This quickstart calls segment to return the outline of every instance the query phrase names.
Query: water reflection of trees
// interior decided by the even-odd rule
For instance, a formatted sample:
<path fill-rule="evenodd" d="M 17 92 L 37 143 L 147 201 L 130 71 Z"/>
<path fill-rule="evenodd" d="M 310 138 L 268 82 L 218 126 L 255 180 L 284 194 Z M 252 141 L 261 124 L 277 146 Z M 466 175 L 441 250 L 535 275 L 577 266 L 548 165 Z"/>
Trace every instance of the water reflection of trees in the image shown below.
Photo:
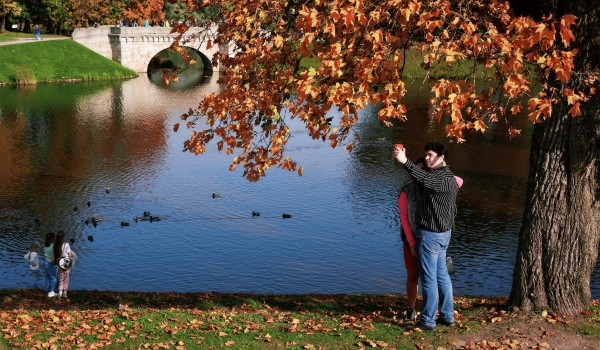
<path fill-rule="evenodd" d="M 65 228 L 74 226 L 73 219 L 67 217 L 79 200 L 93 194 L 87 192 L 102 191 L 111 182 L 138 177 L 140 173 L 152 173 L 152 168 L 162 161 L 166 153 L 168 133 L 172 128 L 166 123 L 174 107 L 173 103 L 186 111 L 200 97 L 198 91 L 178 94 L 176 103 L 171 92 L 162 91 L 145 79 L 135 79 L 127 82 L 83 83 L 60 85 L 41 85 L 32 90 L 2 88 L 0 103 L 0 183 L 3 194 L 0 204 L 0 211 L 23 207 L 28 217 L 40 217 L 45 223 L 46 229 Z M 126 180 L 117 184 L 124 187 L 132 185 Z"/>
<path fill-rule="evenodd" d="M 446 142 L 449 149 L 449 163 L 453 172 L 465 179 L 465 186 L 461 189 L 458 200 L 460 211 L 456 221 L 464 220 L 470 223 L 467 229 L 483 226 L 490 228 L 488 224 L 498 222 L 494 229 L 502 232 L 514 230 L 521 221 L 528 164 L 531 126 L 526 124 L 519 126 L 524 128 L 524 134 L 518 138 L 508 139 L 506 127 L 499 123 L 485 134 L 480 133 L 469 135 L 467 142 L 459 144 Z M 418 87 L 410 90 L 404 101 L 408 108 L 408 120 L 396 122 L 393 127 L 387 128 L 377 121 L 377 105 L 364 110 L 357 128 L 361 140 L 352 153 L 349 175 L 354 188 L 352 192 L 361 197 L 363 189 L 375 186 L 381 188 L 381 193 L 372 195 L 375 200 L 380 199 L 380 205 L 386 212 L 386 220 L 396 221 L 395 203 L 398 190 L 408 176 L 391 159 L 391 152 L 393 143 L 403 143 L 407 149 L 409 158 L 413 160 L 423 155 L 423 146 L 427 141 L 435 139 L 445 141 L 444 125 L 431 120 L 428 115 L 427 87 Z M 474 217 L 466 213 L 478 213 Z"/>

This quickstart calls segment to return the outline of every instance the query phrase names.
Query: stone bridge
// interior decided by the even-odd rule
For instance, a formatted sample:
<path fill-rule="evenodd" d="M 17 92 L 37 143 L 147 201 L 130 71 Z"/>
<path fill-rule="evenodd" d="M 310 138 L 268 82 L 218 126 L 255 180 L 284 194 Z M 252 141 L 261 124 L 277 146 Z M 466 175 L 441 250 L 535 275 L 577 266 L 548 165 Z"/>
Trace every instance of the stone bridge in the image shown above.
<path fill-rule="evenodd" d="M 147 72 L 150 61 L 156 54 L 170 46 L 178 33 L 171 33 L 171 27 L 131 27 L 102 26 L 95 28 L 76 28 L 72 35 L 72 39 L 103 56 L 139 73 Z M 223 45 L 207 48 L 206 43 L 202 43 L 197 39 L 186 41 L 182 40 L 180 45 L 192 48 L 202 56 L 205 69 L 220 71 L 219 67 L 213 67 L 210 61 L 217 50 L 228 54 L 228 47 Z M 190 38 L 193 34 L 197 33 L 202 29 L 193 27 L 184 34 L 183 39 Z"/>

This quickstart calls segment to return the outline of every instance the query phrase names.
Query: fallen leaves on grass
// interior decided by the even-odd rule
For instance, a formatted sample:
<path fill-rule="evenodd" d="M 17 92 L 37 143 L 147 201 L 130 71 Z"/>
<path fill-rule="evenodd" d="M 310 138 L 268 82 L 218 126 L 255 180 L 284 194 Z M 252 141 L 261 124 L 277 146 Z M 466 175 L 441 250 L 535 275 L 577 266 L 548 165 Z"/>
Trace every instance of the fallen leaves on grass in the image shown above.
<path fill-rule="evenodd" d="M 437 349 L 564 349 L 556 346 L 556 327 L 571 322 L 552 312 L 524 315 L 505 311 L 502 298 L 456 298 L 457 310 L 455 317 L 458 327 L 453 328 L 441 327 L 434 332 L 419 332 L 413 323 L 397 319 L 398 313 L 394 310 L 405 301 L 394 295 L 276 296 L 244 295 L 209 293 L 186 294 L 168 293 L 140 293 L 72 292 L 69 301 L 46 298 L 40 291 L 0 291 L 4 294 L 0 308 L 0 338 L 10 348 L 50 349 L 70 347 L 92 349 L 121 347 L 146 349 L 227 348 L 244 347 L 243 342 L 250 340 L 258 347 L 321 349 L 325 342 L 341 339 L 346 347 L 392 349 L 405 347 L 407 343 L 420 349 L 435 349 L 430 345 L 433 339 L 446 338 L 448 345 Z M 590 319 L 592 324 L 599 318 L 597 309 L 591 309 L 581 318 Z M 496 330 L 490 333 L 478 334 L 482 328 Z"/>

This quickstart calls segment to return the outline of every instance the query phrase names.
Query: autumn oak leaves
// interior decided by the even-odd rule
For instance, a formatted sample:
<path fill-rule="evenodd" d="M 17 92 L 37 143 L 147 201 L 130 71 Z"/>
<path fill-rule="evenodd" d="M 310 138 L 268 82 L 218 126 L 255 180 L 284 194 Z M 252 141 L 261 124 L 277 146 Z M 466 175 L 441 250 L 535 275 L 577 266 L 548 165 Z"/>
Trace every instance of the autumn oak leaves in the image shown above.
<path fill-rule="evenodd" d="M 385 126 L 406 118 L 407 107 L 401 102 L 406 93 L 404 70 L 409 52 L 421 54 L 421 67 L 451 66 L 459 62 L 471 66 L 472 74 L 469 79 L 445 78 L 435 82 L 432 89 L 430 117 L 446 124 L 445 131 L 450 138 L 459 142 L 464 141 L 466 132 L 485 132 L 491 123 L 505 122 L 511 137 L 522 132 L 512 124 L 525 107 L 530 121 L 537 122 L 552 116 L 552 105 L 559 99 L 567 98 L 572 116 L 579 114 L 580 104 L 588 99 L 597 76 L 583 76 L 576 84 L 571 84 L 576 51 L 570 49 L 574 36 L 571 30 L 577 18 L 568 14 L 560 19 L 549 17 L 537 22 L 529 18 L 514 17 L 507 2 L 466 0 L 462 1 L 371 0 L 259 1 L 238 0 L 233 7 L 230 0 L 203 1 L 202 7 L 210 6 L 215 16 L 202 25 L 217 24 L 219 29 L 213 44 L 227 43 L 232 50 L 213 57 L 227 70 L 221 78 L 222 90 L 204 97 L 197 109 L 183 115 L 183 120 L 192 132 L 183 149 L 196 154 L 202 154 L 213 140 L 218 149 L 232 156 L 231 171 L 241 166 L 248 181 L 258 181 L 271 166 L 302 173 L 302 168 L 285 153 L 287 143 L 292 135 L 289 124 L 290 119 L 301 120 L 311 138 L 328 142 L 333 147 L 343 145 L 350 151 L 357 137 L 351 133 L 360 111 L 369 104 L 378 105 L 378 118 Z M 315 59 L 319 65 L 306 67 L 300 63 L 307 58 Z M 339 112 L 334 124 L 326 115 L 331 110 Z M 483 71 L 488 82 L 480 80 Z"/>

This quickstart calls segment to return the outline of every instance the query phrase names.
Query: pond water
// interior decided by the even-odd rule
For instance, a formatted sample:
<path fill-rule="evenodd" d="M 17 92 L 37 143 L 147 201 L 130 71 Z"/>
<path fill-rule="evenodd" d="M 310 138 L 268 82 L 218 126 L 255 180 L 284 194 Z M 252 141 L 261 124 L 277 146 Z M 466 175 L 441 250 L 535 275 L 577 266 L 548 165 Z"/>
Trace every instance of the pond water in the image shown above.
<path fill-rule="evenodd" d="M 392 143 L 403 142 L 411 158 L 419 157 L 424 143 L 433 138 L 444 140 L 442 127 L 426 119 L 427 88 L 411 89 L 409 121 L 386 129 L 373 118 L 376 108 L 366 108 L 356 129 L 363 139 L 352 154 L 311 139 L 299 124 L 293 124 L 294 135 L 287 152 L 305 168 L 303 177 L 273 168 L 259 183 L 248 183 L 239 172 L 229 172 L 230 159 L 212 147 L 201 157 L 182 152 L 182 143 L 189 133 L 183 128 L 176 133 L 172 129 L 182 113 L 195 106 L 204 94 L 218 90 L 215 74 L 196 87 L 177 91 L 160 88 L 144 76 L 123 82 L 85 84 L 43 85 L 31 88 L 0 87 L 0 279 L 2 288 L 30 288 L 35 281 L 22 257 L 32 241 L 43 242 L 44 233 L 64 229 L 79 257 L 71 273 L 71 289 L 130 291 L 208 291 L 274 293 L 404 293 L 405 275 L 396 202 L 399 187 L 407 175 L 390 159 Z M 459 210 L 449 252 L 458 271 L 452 276 L 456 295 L 508 295 L 522 214 L 530 139 L 526 136 L 508 141 L 501 126 L 484 135 L 476 134 L 463 144 L 450 144 L 450 168 L 465 180 L 458 199 Z M 592 291 L 595 298 L 600 297 L 600 273 L 595 269 Z M 161 221 L 134 221 L 146 211 L 160 217 Z M 96 226 L 85 223 L 94 217 L 103 219 Z"/>

